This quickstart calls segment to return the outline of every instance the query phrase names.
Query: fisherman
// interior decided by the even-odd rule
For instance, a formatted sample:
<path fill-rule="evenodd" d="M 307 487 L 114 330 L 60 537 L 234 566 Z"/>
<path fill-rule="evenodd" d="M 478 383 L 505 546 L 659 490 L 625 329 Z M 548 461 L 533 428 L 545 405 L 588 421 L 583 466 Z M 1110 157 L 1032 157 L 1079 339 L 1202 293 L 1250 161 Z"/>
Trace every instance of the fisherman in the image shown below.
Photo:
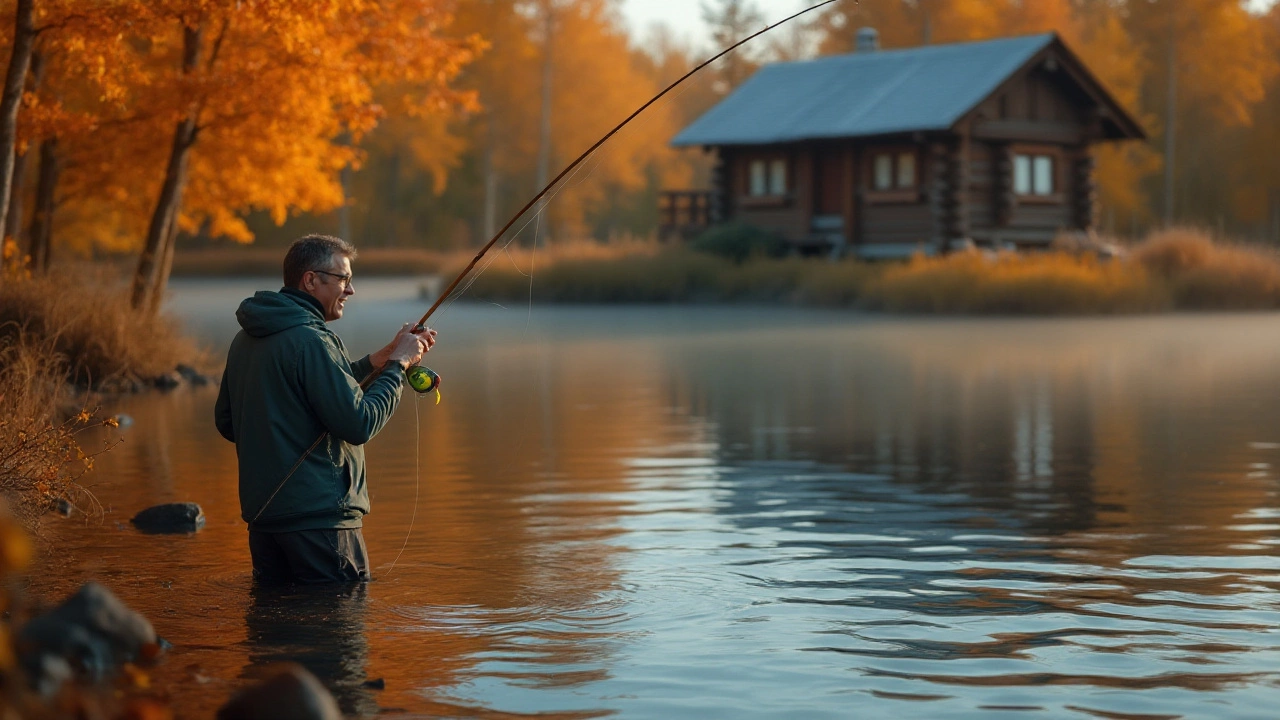
<path fill-rule="evenodd" d="M 342 317 L 346 301 L 353 295 L 351 263 L 358 253 L 352 245 L 336 237 L 309 235 L 292 242 L 283 262 L 284 287 L 278 292 L 261 291 L 243 301 L 235 314 L 242 328 L 231 343 L 215 409 L 215 425 L 222 436 L 236 444 L 239 468 L 239 494 L 242 517 L 248 524 L 254 578 L 263 582 L 321 583 L 367 581 L 369 577 L 367 549 L 361 531 L 363 517 L 370 510 L 363 446 L 385 426 L 400 401 L 403 373 L 435 345 L 435 331 L 404 326 L 387 346 L 352 363 L 341 339 L 325 325 Z M 373 375 L 363 390 L 361 380 Z"/>

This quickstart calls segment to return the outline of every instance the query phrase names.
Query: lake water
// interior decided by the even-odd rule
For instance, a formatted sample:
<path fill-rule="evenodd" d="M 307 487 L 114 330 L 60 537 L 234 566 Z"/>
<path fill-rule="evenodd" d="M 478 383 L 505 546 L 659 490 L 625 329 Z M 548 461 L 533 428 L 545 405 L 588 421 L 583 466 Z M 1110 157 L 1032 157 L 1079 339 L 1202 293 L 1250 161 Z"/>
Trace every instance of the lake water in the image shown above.
<path fill-rule="evenodd" d="M 245 526 L 238 516 L 234 450 L 211 426 L 215 387 L 123 398 L 106 408 L 135 420 L 88 481 L 108 510 L 101 522 L 49 521 L 57 556 L 44 558 L 31 592 L 51 598 L 98 578 L 147 615 L 174 647 L 153 674 L 186 718 L 205 717 L 262 665 L 293 658 L 318 672 L 353 716 L 514 718 L 1049 717 L 1137 718 L 1276 717 L 1280 696 L 1280 314 L 1212 315 L 1063 320 L 917 319 L 754 307 L 507 307 L 458 303 L 437 318 L 440 340 L 428 363 L 443 375 L 443 403 L 407 396 L 387 429 L 367 446 L 374 508 L 365 525 L 377 579 L 358 592 L 260 593 L 250 582 Z M 337 329 L 355 353 L 373 350 L 425 310 L 411 281 L 363 281 Z M 173 308 L 220 357 L 234 331 L 238 300 L 271 281 L 175 282 Z M 209 525 L 193 536 L 144 537 L 126 519 L 148 504 L 181 500 L 203 504 Z"/>

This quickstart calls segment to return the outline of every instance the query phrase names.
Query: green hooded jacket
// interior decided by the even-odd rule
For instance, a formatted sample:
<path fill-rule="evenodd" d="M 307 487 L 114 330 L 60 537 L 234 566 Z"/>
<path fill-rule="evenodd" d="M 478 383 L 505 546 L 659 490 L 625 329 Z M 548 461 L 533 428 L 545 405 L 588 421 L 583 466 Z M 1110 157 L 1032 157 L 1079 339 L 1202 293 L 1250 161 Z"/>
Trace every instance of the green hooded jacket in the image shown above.
<path fill-rule="evenodd" d="M 379 432 L 390 419 L 401 397 L 401 366 L 391 362 L 363 392 L 358 384 L 374 369 L 368 356 L 352 363 L 341 340 L 326 325 L 319 302 L 302 291 L 284 287 L 280 292 L 261 291 L 243 301 L 235 314 L 242 328 L 232 341 L 215 408 L 215 423 L 221 435 L 236 444 L 239 469 L 239 494 L 242 517 L 254 531 L 275 532 L 361 527 L 363 516 L 369 512 L 363 444 Z M 307 457 L 268 504 L 268 498 L 307 449 L 323 434 L 326 438 Z"/>

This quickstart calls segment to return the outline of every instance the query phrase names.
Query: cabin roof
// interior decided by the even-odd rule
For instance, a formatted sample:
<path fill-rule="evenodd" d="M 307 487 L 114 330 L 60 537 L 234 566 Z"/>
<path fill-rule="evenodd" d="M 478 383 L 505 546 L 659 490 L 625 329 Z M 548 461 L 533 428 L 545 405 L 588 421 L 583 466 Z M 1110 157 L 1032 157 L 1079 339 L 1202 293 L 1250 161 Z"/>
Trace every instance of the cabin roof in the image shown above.
<path fill-rule="evenodd" d="M 816 139 L 870 136 L 910 132 L 948 130 L 1039 53 L 1060 40 L 1052 33 L 1018 37 L 896 50 L 880 50 L 825 57 L 809 61 L 777 63 L 764 66 L 744 84 L 673 138 L 674 146 L 771 144 Z M 1113 114 L 1130 123 L 1140 138 L 1141 130 L 1085 70 L 1077 78 Z M 1134 136 L 1125 128 L 1119 136 Z"/>

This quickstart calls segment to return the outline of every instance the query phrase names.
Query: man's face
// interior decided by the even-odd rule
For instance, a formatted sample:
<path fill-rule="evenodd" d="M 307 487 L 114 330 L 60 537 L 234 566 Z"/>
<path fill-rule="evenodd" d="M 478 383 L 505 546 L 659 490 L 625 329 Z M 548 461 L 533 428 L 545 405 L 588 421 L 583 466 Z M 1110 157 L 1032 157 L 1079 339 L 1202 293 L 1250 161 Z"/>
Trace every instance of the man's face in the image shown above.
<path fill-rule="evenodd" d="M 339 256 L 329 269 L 305 272 L 303 280 L 303 289 L 318 300 L 323 308 L 325 320 L 330 322 L 342 318 L 345 302 L 355 292 L 351 283 L 352 273 L 349 257 Z"/>

